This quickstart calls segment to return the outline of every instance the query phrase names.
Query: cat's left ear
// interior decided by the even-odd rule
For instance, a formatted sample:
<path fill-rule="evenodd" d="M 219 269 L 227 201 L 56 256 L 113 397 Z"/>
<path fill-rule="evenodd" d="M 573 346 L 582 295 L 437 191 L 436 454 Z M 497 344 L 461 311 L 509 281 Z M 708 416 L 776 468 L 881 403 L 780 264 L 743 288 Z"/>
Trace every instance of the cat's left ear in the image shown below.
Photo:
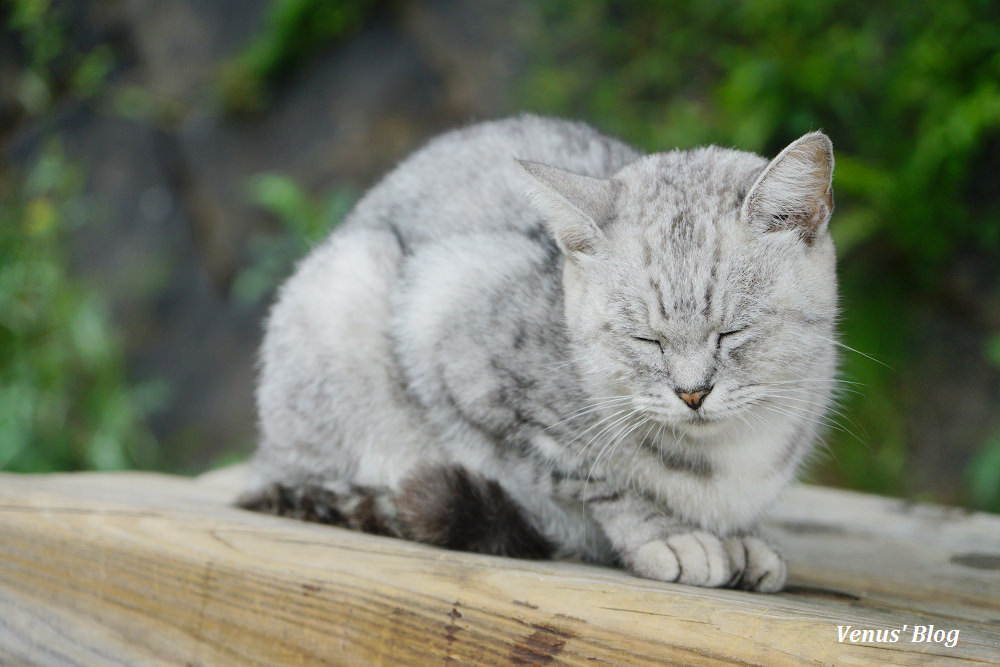
<path fill-rule="evenodd" d="M 540 163 L 521 160 L 516 160 L 529 177 L 525 179 L 528 185 L 528 195 L 533 205 L 545 218 L 560 249 L 568 256 L 596 254 L 605 238 L 601 228 L 612 215 L 616 185 L 615 181 L 585 176 Z"/>
<path fill-rule="evenodd" d="M 832 178 L 834 167 L 833 147 L 829 138 L 821 132 L 811 132 L 791 143 L 765 168 L 745 198 L 741 211 L 741 219 L 753 229 L 761 233 L 791 229 L 798 231 L 802 239 L 810 245 L 826 230 L 833 208 Z"/>

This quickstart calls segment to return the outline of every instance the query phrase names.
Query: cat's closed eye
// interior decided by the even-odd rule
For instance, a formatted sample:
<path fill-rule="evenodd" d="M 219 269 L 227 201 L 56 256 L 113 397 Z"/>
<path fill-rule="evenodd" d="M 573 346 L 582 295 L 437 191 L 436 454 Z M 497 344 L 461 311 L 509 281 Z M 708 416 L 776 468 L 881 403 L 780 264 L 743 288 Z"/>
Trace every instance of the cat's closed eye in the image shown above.
<path fill-rule="evenodd" d="M 655 339 L 648 338 L 637 336 L 632 336 L 633 339 L 644 343 L 650 344 L 654 344 L 661 348 L 662 348 L 661 342 Z"/>
<path fill-rule="evenodd" d="M 740 333 L 744 332 L 749 327 L 743 327 L 731 330 L 719 333 L 717 337 L 717 346 L 721 347 L 722 343 L 725 338 L 733 336 Z"/>

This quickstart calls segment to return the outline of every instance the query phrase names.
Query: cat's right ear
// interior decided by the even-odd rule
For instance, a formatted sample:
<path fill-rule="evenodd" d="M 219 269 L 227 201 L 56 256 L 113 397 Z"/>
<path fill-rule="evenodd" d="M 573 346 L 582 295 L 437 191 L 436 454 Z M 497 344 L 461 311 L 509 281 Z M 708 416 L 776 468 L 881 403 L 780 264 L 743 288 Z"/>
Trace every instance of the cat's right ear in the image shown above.
<path fill-rule="evenodd" d="M 834 165 L 833 147 L 829 138 L 821 132 L 812 132 L 791 143 L 765 168 L 745 198 L 741 212 L 744 221 L 760 233 L 789 229 L 798 231 L 800 237 L 808 244 L 812 244 L 816 238 L 826 230 L 833 208 L 832 180 Z"/>
<path fill-rule="evenodd" d="M 615 181 L 587 177 L 537 162 L 516 160 L 527 175 L 527 193 L 533 205 L 545 218 L 559 247 L 567 256 L 596 254 L 605 238 L 601 228 L 614 211 Z"/>

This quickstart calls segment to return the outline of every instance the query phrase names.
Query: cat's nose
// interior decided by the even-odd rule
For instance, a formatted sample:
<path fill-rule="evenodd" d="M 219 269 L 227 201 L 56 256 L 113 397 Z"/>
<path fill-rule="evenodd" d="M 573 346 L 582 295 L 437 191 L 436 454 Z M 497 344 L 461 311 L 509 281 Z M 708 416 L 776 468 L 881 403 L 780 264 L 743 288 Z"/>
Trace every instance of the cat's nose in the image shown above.
<path fill-rule="evenodd" d="M 705 398 L 712 390 L 715 386 L 708 386 L 692 390 L 676 389 L 675 392 L 691 409 L 696 410 L 701 406 Z"/>

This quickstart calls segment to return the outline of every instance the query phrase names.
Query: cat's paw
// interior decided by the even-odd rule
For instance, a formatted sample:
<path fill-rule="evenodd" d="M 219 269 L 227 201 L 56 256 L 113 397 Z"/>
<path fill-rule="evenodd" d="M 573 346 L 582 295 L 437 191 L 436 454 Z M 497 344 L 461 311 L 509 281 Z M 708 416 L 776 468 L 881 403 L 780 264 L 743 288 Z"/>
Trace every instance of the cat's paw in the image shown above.
<path fill-rule="evenodd" d="M 727 585 L 745 590 L 769 593 L 780 591 L 785 582 L 787 571 L 785 560 L 772 546 L 755 536 L 733 536 L 725 539 L 724 545 L 734 567 L 732 580 Z"/>
<path fill-rule="evenodd" d="M 714 534 L 702 531 L 679 533 L 645 543 L 624 558 L 626 567 L 634 574 L 641 577 L 693 585 L 712 587 L 731 585 L 735 577 L 733 562 L 725 543 Z"/>

